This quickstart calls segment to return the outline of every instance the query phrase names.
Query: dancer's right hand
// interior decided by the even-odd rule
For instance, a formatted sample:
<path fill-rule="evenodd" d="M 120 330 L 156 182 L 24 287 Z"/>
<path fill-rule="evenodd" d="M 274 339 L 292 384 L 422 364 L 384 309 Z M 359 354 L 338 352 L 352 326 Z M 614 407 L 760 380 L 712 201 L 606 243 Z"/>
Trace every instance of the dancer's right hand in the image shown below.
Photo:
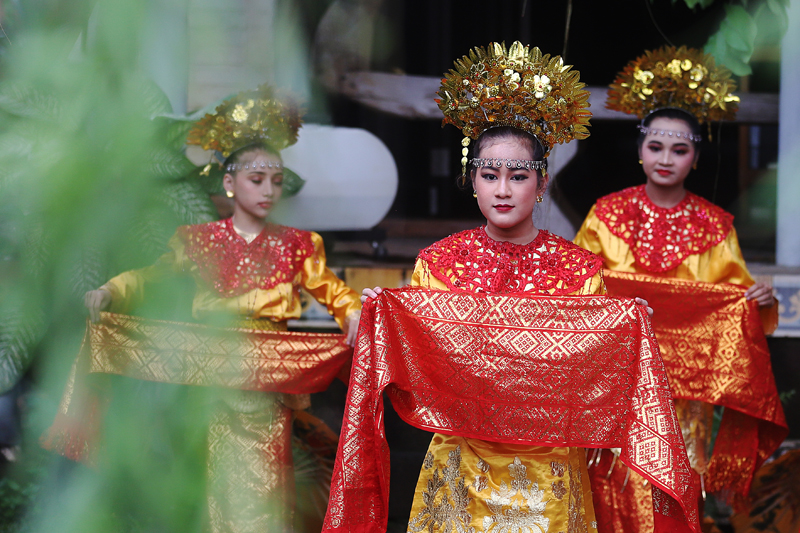
<path fill-rule="evenodd" d="M 372 289 L 368 288 L 363 289 L 362 294 L 360 298 L 363 305 L 367 299 L 377 297 L 382 291 L 382 287 L 376 287 Z"/>
<path fill-rule="evenodd" d="M 105 289 L 98 289 L 96 290 L 88 291 L 84 297 L 84 305 L 89 311 L 89 315 L 92 322 L 98 322 L 100 318 L 100 312 L 105 310 L 110 306 L 112 299 L 111 293 Z"/>

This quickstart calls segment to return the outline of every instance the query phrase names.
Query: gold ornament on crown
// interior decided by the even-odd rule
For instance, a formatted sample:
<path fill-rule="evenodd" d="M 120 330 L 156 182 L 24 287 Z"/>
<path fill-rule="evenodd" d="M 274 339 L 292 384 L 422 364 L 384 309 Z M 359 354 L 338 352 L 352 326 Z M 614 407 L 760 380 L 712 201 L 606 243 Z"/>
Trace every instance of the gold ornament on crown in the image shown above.
<path fill-rule="evenodd" d="M 445 75 L 438 93 L 437 103 L 444 115 L 443 124 L 452 124 L 460 129 L 465 137 L 462 141 L 462 171 L 465 176 L 470 139 L 475 140 L 487 129 L 500 126 L 511 126 L 530 133 L 540 141 L 547 156 L 554 145 L 589 137 L 589 92 L 584 90 L 585 84 L 579 81 L 579 72 L 564 64 L 560 56 L 543 55 L 539 48 L 522 45 L 518 40 L 508 48 L 504 44 L 492 43 L 487 47 L 475 47 L 469 54 L 455 61 L 455 68 Z"/>
<path fill-rule="evenodd" d="M 218 106 L 213 114 L 206 114 L 188 133 L 187 144 L 198 145 L 207 150 L 213 150 L 220 153 L 223 159 L 239 149 L 251 144 L 261 142 L 265 143 L 271 148 L 279 151 L 297 142 L 298 131 L 302 123 L 300 107 L 289 97 L 277 97 L 269 85 L 263 84 L 255 90 L 242 92 Z"/>
<path fill-rule="evenodd" d="M 666 108 L 677 108 L 686 111 L 697 118 L 700 123 L 734 119 L 740 98 L 732 94 L 737 88 L 736 83 L 731 78 L 731 72 L 723 66 L 717 66 L 713 57 L 696 49 L 685 47 L 666 46 L 653 51 L 649 51 L 629 63 L 617 76 L 608 93 L 606 108 L 635 115 L 642 119 L 655 110 Z"/>

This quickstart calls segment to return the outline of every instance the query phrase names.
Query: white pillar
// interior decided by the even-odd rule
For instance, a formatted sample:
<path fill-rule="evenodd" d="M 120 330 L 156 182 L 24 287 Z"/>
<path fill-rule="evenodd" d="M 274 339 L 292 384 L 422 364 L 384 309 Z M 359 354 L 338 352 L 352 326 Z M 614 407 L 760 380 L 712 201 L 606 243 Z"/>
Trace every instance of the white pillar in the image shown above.
<path fill-rule="evenodd" d="M 143 25 L 141 59 L 143 68 L 168 97 L 173 109 L 173 113 L 181 115 L 187 112 L 189 60 L 188 47 L 188 0 L 152 0 L 147 3 L 145 19 Z"/>
<path fill-rule="evenodd" d="M 800 266 L 800 0 L 791 0 L 788 12 L 788 30 L 782 42 L 781 63 L 781 87 L 780 92 L 777 203 L 776 261 L 779 266 Z"/>

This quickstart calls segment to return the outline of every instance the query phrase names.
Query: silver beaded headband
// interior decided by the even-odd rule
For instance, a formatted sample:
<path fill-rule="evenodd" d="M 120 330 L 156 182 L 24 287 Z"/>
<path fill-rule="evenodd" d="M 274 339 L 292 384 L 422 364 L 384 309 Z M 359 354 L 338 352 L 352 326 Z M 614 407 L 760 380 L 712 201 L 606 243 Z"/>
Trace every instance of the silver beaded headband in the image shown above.
<path fill-rule="evenodd" d="M 654 135 L 666 136 L 670 137 L 681 138 L 692 141 L 696 143 L 702 141 L 702 136 L 679 131 L 665 130 L 659 130 L 652 128 L 646 127 L 641 124 L 637 126 L 642 135 L 646 136 L 651 134 Z"/>
<path fill-rule="evenodd" d="M 487 159 L 481 158 L 474 158 L 470 160 L 470 164 L 477 168 L 485 167 L 498 168 L 505 166 L 510 169 L 542 170 L 547 168 L 547 160 L 517 160 L 498 158 L 491 158 Z"/>
<path fill-rule="evenodd" d="M 240 170 L 248 170 L 253 169 L 253 170 L 270 168 L 283 169 L 282 163 L 278 162 L 259 162 L 255 161 L 250 163 L 233 163 L 226 166 L 226 171 L 230 173 L 232 172 L 236 172 Z"/>

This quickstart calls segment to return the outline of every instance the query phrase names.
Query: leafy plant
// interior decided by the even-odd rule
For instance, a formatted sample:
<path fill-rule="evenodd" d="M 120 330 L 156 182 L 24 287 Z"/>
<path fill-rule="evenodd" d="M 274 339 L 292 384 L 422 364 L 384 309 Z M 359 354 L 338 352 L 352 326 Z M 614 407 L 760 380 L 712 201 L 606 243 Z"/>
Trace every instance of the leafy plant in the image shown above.
<path fill-rule="evenodd" d="M 724 65 L 736 75 L 743 76 L 751 74 L 750 61 L 757 46 L 778 44 L 788 28 L 788 11 L 790 0 L 738 0 L 725 5 L 726 16 L 723 20 L 718 31 L 711 36 L 704 47 L 705 51 L 713 55 L 717 62 Z M 716 0 L 683 0 L 688 7 L 705 9 L 713 4 Z M 672 0 L 673 4 L 680 0 Z"/>

